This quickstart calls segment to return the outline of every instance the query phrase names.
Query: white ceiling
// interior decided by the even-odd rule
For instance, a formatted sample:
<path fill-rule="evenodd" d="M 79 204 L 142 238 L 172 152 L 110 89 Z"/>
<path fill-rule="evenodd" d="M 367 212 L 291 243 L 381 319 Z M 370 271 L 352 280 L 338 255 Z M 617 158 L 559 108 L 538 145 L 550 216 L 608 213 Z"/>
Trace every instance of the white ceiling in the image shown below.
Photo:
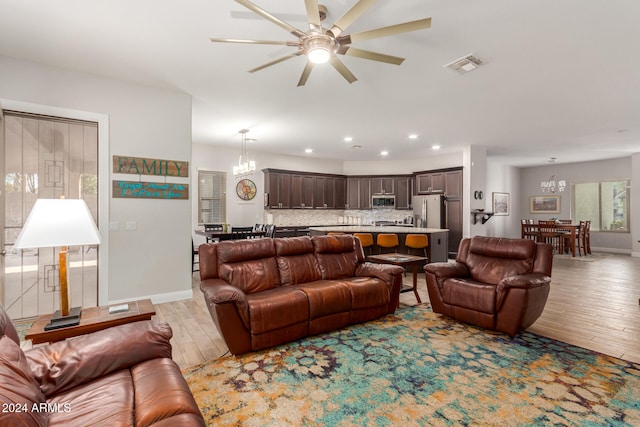
<path fill-rule="evenodd" d="M 199 143 L 239 147 L 239 129 L 250 128 L 251 150 L 303 156 L 305 147 L 314 149 L 312 156 L 350 160 L 380 160 L 380 150 L 389 150 L 388 159 L 428 158 L 435 155 L 430 146 L 440 144 L 440 153 L 455 152 L 470 144 L 487 146 L 489 155 L 514 165 L 544 164 L 552 155 L 558 158 L 558 163 L 625 156 L 640 150 L 640 0 L 380 0 L 345 31 L 350 33 L 432 16 L 432 29 L 354 43 L 356 47 L 408 58 L 400 67 L 351 57 L 340 57 L 359 80 L 349 85 L 330 65 L 315 67 L 305 87 L 295 87 L 306 62 L 301 56 L 252 74 L 245 71 L 291 52 L 294 48 L 264 45 L 212 44 L 208 37 L 284 40 L 295 40 L 292 35 L 231 0 L 0 0 L 0 55 L 151 85 L 185 91 L 193 96 L 193 141 Z M 253 0 L 257 5 L 306 31 L 304 0 Z M 487 64 L 464 76 L 442 66 L 472 52 Z M 331 24 L 357 0 L 323 0 L 329 11 L 326 23 Z M 412 132 L 420 136 L 415 141 L 407 139 Z M 354 137 L 351 143 L 344 142 L 344 136 Z"/>

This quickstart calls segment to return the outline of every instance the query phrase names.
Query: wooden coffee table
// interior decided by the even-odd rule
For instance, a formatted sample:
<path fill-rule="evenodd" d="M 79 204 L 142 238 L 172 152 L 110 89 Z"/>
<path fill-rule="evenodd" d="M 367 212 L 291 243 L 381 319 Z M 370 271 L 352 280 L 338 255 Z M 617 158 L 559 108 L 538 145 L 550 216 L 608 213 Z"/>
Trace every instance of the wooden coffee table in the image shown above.
<path fill-rule="evenodd" d="M 102 306 L 82 309 L 79 325 L 45 331 L 44 328 L 51 319 L 52 315 L 44 315 L 37 318 L 25 336 L 25 339 L 31 340 L 33 344 L 37 344 L 58 341 L 77 336 L 94 332 L 123 324 L 144 320 L 149 320 L 156 314 L 152 303 L 150 299 L 143 299 L 143 300 L 111 305 L 113 306 L 128 305 L 128 310 L 122 312 L 111 314 L 109 312 L 109 306 Z"/>
<path fill-rule="evenodd" d="M 413 291 L 414 294 L 418 303 L 422 303 L 422 302 L 417 289 L 417 280 L 418 268 L 424 265 L 428 260 L 428 258 L 406 254 L 392 253 L 388 254 L 369 255 L 366 260 L 377 263 L 388 264 L 401 266 L 407 268 L 413 265 L 413 287 L 403 286 L 400 292 L 408 292 Z"/>

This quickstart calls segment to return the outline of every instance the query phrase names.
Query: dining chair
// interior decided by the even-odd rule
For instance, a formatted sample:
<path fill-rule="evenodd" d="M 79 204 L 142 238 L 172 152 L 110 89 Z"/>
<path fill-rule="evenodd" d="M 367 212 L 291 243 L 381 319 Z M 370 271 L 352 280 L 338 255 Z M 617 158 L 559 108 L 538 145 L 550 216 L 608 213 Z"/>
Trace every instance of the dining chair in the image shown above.
<path fill-rule="evenodd" d="M 211 223 L 207 224 L 204 224 L 204 231 L 207 232 L 219 231 L 223 231 L 223 224 L 216 224 Z M 207 243 L 218 240 L 218 239 L 210 237 L 206 238 Z"/>
<path fill-rule="evenodd" d="M 232 236 L 231 237 L 232 240 L 245 239 L 250 237 L 252 230 L 253 232 L 253 228 L 252 226 L 244 227 L 233 227 L 232 225 L 231 232 Z"/>
<path fill-rule="evenodd" d="M 551 244 L 556 252 L 559 252 L 560 246 L 561 246 L 560 241 L 561 234 L 558 230 L 556 220 L 539 220 L 538 223 L 539 234 L 538 235 L 538 241 Z"/>
<path fill-rule="evenodd" d="M 591 220 L 585 221 L 583 246 L 585 249 L 585 254 L 591 254 L 590 237 L 590 232 Z"/>
<path fill-rule="evenodd" d="M 192 273 L 198 271 L 199 271 L 199 249 L 197 248 L 196 247 L 192 236 Z M 196 263 L 198 266 L 197 270 L 196 268 Z"/>
<path fill-rule="evenodd" d="M 535 240 L 537 241 L 539 237 L 539 233 L 538 228 L 533 224 L 535 224 L 533 219 L 521 219 L 523 233 L 522 231 L 522 238 L 527 239 Z"/>

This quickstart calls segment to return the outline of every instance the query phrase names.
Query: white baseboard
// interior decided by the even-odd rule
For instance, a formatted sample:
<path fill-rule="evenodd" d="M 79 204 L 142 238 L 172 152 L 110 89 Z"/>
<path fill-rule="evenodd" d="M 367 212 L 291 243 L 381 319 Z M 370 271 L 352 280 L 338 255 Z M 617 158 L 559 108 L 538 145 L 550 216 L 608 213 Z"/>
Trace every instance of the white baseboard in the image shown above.
<path fill-rule="evenodd" d="M 592 252 L 601 252 L 612 253 L 623 254 L 632 255 L 632 251 L 629 249 L 612 248 L 596 247 L 592 247 Z"/>
<path fill-rule="evenodd" d="M 640 252 L 631 252 L 631 256 L 634 257 L 640 257 Z"/>
<path fill-rule="evenodd" d="M 158 304 L 177 301 L 185 300 L 193 298 L 193 292 L 191 289 L 189 290 L 160 294 L 140 296 L 135 299 L 151 299 L 153 304 Z M 126 303 L 131 301 L 131 299 L 126 299 L 122 300 L 115 300 L 109 301 L 108 305 Z"/>

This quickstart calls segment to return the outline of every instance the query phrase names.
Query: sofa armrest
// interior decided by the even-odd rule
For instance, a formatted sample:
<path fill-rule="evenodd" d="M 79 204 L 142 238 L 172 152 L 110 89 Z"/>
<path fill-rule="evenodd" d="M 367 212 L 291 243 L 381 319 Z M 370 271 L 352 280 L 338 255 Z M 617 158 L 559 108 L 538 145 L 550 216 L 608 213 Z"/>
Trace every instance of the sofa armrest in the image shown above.
<path fill-rule="evenodd" d="M 507 277 L 500 281 L 496 289 L 497 297 L 496 304 L 499 311 L 510 288 L 531 289 L 549 285 L 551 281 L 551 278 L 543 273 L 528 273 L 530 274 L 519 275 Z"/>
<path fill-rule="evenodd" d="M 434 275 L 439 284 L 450 278 L 465 278 L 471 276 L 468 267 L 464 264 L 458 262 L 454 263 L 442 262 L 432 263 L 424 265 L 424 273 L 430 273 Z"/>
<path fill-rule="evenodd" d="M 72 339 L 56 342 L 49 345 L 34 348 L 24 352 L 42 392 L 48 396 L 70 389 L 122 369 L 127 369 L 144 361 L 157 358 L 171 358 L 171 344 L 172 330 L 167 322 L 140 321 L 114 327 Z"/>
<path fill-rule="evenodd" d="M 229 284 L 225 281 L 221 279 L 209 279 L 201 282 L 200 288 L 204 295 L 208 305 L 212 305 L 228 303 L 234 304 L 246 328 L 249 328 L 249 310 L 246 295 L 242 290 Z"/>
<path fill-rule="evenodd" d="M 403 274 L 404 270 L 402 267 L 389 264 L 380 264 L 368 262 L 365 262 L 357 265 L 355 276 L 360 277 L 375 277 L 389 284 L 393 284 L 394 280 L 394 276 Z"/>

